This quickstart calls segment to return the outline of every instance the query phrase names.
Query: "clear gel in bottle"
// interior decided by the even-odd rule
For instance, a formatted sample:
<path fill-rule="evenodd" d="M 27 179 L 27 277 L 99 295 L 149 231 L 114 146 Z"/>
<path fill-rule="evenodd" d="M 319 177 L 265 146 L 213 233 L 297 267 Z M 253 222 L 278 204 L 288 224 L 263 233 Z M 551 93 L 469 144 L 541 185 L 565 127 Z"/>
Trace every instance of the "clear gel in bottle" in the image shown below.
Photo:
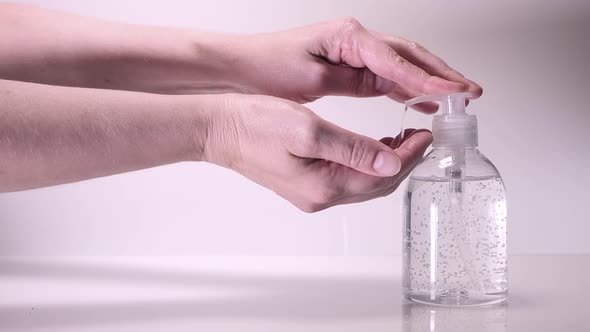
<path fill-rule="evenodd" d="M 507 210 L 504 184 L 495 166 L 477 149 L 477 121 L 475 116 L 465 112 L 465 99 L 471 96 L 467 93 L 419 97 L 406 102 L 408 106 L 427 101 L 440 101 L 439 113 L 433 117 L 433 149 L 411 173 L 404 201 L 403 216 L 403 280 L 404 296 L 412 301 L 440 305 L 483 305 L 505 302 L 507 295 L 507 253 L 506 232 Z"/>

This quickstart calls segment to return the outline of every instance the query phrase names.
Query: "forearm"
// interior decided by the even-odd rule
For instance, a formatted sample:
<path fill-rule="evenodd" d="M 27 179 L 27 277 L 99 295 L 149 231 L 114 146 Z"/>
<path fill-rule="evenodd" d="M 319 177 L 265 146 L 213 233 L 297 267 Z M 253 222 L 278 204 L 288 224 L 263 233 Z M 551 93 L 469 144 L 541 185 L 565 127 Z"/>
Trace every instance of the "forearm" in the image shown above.
<path fill-rule="evenodd" d="M 133 92 L 61 87 L 19 82 L 0 80 L 0 192 L 15 191 L 87 179 L 188 160 L 199 160 L 206 141 L 209 119 L 220 98 L 213 96 L 168 96 Z"/>
<path fill-rule="evenodd" d="M 234 91 L 241 90 L 232 81 L 230 66 L 235 58 L 231 51 L 234 37 L 217 34 L 196 32 L 187 30 L 115 23 L 87 17 L 77 16 L 30 6 L 7 4 L 0 4 L 0 78 L 57 85 L 128 90 L 172 94 L 187 94 Z"/>

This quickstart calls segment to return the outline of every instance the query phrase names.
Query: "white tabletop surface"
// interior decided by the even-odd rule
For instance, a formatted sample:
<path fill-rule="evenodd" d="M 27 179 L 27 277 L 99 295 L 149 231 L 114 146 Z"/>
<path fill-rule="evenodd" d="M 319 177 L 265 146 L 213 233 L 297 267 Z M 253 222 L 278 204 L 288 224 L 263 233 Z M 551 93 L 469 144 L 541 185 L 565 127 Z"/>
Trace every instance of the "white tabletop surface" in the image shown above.
<path fill-rule="evenodd" d="M 511 256 L 509 263 L 509 282 L 510 292 L 508 305 L 465 309 L 426 306 L 410 303 L 402 299 L 400 257 L 152 257 L 0 258 L 0 331 L 274 331 L 360 331 L 364 332 L 421 331 L 590 331 L 590 256 Z"/>

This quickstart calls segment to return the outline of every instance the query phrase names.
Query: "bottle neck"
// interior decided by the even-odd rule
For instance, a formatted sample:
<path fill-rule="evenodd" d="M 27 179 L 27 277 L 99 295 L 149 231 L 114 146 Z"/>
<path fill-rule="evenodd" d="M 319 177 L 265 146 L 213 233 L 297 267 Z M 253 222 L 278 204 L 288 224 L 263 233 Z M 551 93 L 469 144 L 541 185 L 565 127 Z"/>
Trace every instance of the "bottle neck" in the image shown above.
<path fill-rule="evenodd" d="M 477 120 L 474 115 L 467 114 L 463 115 L 435 115 L 433 118 L 432 128 L 433 140 L 433 146 L 443 146 L 460 148 L 466 146 L 477 146 L 478 142 L 478 137 Z"/>

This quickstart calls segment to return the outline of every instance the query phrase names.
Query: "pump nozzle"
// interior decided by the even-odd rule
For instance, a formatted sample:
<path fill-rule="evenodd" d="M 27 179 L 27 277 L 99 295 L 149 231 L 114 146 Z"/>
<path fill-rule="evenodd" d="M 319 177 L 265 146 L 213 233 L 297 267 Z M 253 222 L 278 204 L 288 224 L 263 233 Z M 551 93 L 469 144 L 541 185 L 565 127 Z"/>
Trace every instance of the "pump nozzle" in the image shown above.
<path fill-rule="evenodd" d="M 465 100 L 474 96 L 470 93 L 455 93 L 457 94 L 439 95 L 433 95 L 421 96 L 407 101 L 405 105 L 409 107 L 416 104 L 431 101 L 440 103 L 439 110 L 433 118 L 432 128 L 433 136 L 433 146 L 477 146 L 477 121 L 475 116 L 465 112 Z"/>
<path fill-rule="evenodd" d="M 450 113 L 465 114 L 465 100 L 470 99 L 474 97 L 471 93 L 466 92 L 464 93 L 447 94 L 439 95 L 427 95 L 414 98 L 409 100 L 405 102 L 406 106 L 410 107 L 416 104 L 432 101 L 433 102 L 439 102 L 441 107 L 440 110 L 442 114 L 452 114 Z"/>
<path fill-rule="evenodd" d="M 433 116 L 432 130 L 433 134 L 433 146 L 438 147 L 442 147 L 451 151 L 452 161 L 451 166 L 446 169 L 447 175 L 451 179 L 459 180 L 463 177 L 465 164 L 465 147 L 473 146 L 477 146 L 477 122 L 476 117 L 465 112 L 466 99 L 474 96 L 469 93 L 456 93 L 445 95 L 430 95 L 417 97 L 406 102 L 406 106 L 412 106 L 419 103 L 430 101 L 438 102 L 440 106 L 439 112 Z M 461 193 L 461 183 L 456 183 L 451 189 L 453 193 Z"/>

